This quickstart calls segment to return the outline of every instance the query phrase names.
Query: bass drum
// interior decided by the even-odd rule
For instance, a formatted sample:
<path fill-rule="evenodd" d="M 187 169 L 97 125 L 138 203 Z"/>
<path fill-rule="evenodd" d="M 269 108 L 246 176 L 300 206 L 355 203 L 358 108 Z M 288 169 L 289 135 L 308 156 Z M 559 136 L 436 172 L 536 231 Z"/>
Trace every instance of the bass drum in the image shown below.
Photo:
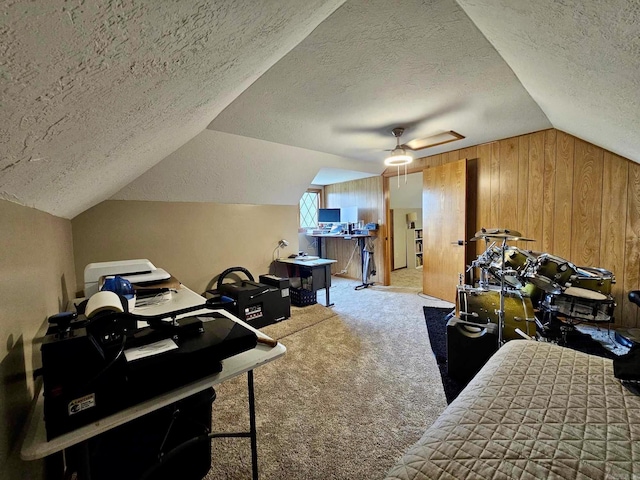
<path fill-rule="evenodd" d="M 480 324 L 491 323 L 498 324 L 498 316 L 496 312 L 500 307 L 500 289 L 485 290 L 459 286 L 457 298 L 458 316 L 461 320 L 476 322 Z M 524 338 L 516 332 L 516 327 L 531 337 L 535 337 L 536 329 L 534 312 L 530 298 L 523 295 L 518 291 L 506 291 L 504 301 L 505 313 L 504 317 L 505 323 L 503 334 L 505 340 L 520 339 Z"/>

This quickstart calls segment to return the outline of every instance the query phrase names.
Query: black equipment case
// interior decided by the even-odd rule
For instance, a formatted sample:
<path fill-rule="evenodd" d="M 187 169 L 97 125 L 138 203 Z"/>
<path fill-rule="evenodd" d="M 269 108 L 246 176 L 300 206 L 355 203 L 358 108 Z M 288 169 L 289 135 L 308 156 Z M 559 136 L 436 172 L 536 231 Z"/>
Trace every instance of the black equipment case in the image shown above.
<path fill-rule="evenodd" d="M 243 267 L 233 267 L 222 272 L 218 278 L 216 290 L 208 290 L 207 293 L 213 295 L 221 295 L 223 300 L 222 306 L 229 311 L 255 328 L 260 328 L 290 317 L 289 280 L 269 275 L 260 275 L 260 282 L 255 282 L 251 273 Z M 233 272 L 241 272 L 249 279 L 230 283 L 223 283 L 226 277 Z M 224 304 L 225 296 L 232 300 Z"/>
<path fill-rule="evenodd" d="M 255 333 L 217 312 L 210 312 L 180 319 L 174 323 L 162 321 L 172 315 L 209 308 L 205 305 L 166 314 L 158 317 L 138 317 L 132 314 L 108 312 L 77 324 L 83 327 L 62 329 L 57 333 L 45 336 L 41 347 L 44 388 L 44 410 L 47 439 L 53 438 L 163 393 L 216 373 L 222 369 L 222 360 L 255 347 L 258 341 Z M 144 358 L 127 361 L 125 351 L 134 347 L 149 346 L 166 340 L 175 342 L 177 348 Z M 152 326 L 139 329 L 132 329 L 131 321 L 136 318 L 147 321 Z"/>

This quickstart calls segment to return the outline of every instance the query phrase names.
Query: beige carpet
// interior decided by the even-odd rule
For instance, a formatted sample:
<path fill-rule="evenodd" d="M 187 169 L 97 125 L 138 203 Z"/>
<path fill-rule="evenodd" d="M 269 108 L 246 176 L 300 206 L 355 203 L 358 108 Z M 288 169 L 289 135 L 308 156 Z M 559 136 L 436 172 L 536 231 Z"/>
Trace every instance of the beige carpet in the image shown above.
<path fill-rule="evenodd" d="M 446 406 L 438 369 L 430 350 L 422 305 L 451 306 L 444 302 L 419 296 L 414 289 L 392 289 L 376 286 L 359 291 L 352 288 L 360 282 L 336 278 L 331 291 L 332 309 L 319 305 L 293 309 L 292 318 L 264 328 L 264 332 L 280 340 L 287 348 L 286 356 L 255 370 L 255 381 L 260 479 L 369 479 L 382 478 L 403 452 L 415 442 Z M 218 397 L 213 406 L 213 431 L 246 431 L 248 427 L 246 375 L 217 386 Z M 249 439 L 214 439 L 212 448 L 213 466 L 207 479 L 251 479 Z M 318 301 L 324 303 L 324 295 L 319 294 Z"/>
<path fill-rule="evenodd" d="M 311 305 L 304 307 L 291 306 L 291 318 L 268 326 L 262 329 L 263 332 L 275 339 L 279 340 L 298 331 L 311 327 L 333 316 L 338 315 L 335 311 L 324 306 L 324 296 L 321 296 L 322 304 Z"/>
<path fill-rule="evenodd" d="M 420 288 L 422 287 L 423 279 L 423 270 L 414 268 L 400 268 L 402 269 L 395 270 L 391 272 L 390 282 L 391 286 L 397 287 Z"/>

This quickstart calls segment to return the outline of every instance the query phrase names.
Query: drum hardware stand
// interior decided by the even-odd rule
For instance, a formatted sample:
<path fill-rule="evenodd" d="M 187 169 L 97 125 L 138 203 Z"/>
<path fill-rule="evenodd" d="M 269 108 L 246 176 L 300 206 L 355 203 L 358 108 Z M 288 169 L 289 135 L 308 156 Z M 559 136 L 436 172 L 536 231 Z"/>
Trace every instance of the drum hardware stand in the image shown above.
<path fill-rule="evenodd" d="M 490 239 L 501 239 L 502 241 L 500 252 L 501 254 L 501 268 L 505 266 L 505 256 L 507 244 L 507 240 L 533 241 L 534 240 L 522 237 L 520 233 L 512 230 L 502 229 L 492 229 L 489 231 L 483 227 L 470 241 L 475 241 L 481 239 L 485 239 L 485 245 L 488 245 Z M 500 281 L 500 308 L 493 311 L 498 316 L 498 346 L 501 347 L 504 343 L 505 309 L 505 297 L 506 293 L 505 278 L 505 273 L 510 273 L 517 274 L 517 271 L 510 269 L 508 270 L 501 270 Z M 487 272 L 488 268 L 481 266 L 480 288 L 488 289 L 488 279 Z M 494 246 L 496 242 L 494 241 L 491 247 L 487 247 L 486 251 Z"/>
<path fill-rule="evenodd" d="M 518 328 L 516 328 L 515 331 L 517 333 L 525 339 L 528 340 L 536 341 L 536 339 L 527 334 L 529 333 L 527 332 L 526 334 L 523 332 Z M 528 330 L 528 325 L 527 328 Z"/>
<path fill-rule="evenodd" d="M 535 319 L 532 319 L 528 317 L 522 318 L 524 317 L 516 317 L 514 316 L 513 320 L 516 322 L 524 321 L 525 323 L 526 335 L 524 331 L 523 333 L 519 328 L 514 329 L 517 333 L 525 338 L 530 339 L 534 339 L 530 336 L 529 329 L 529 323 L 531 323 L 535 321 Z"/>
<path fill-rule="evenodd" d="M 501 284 L 500 293 L 500 308 L 496 313 L 498 316 L 498 344 L 500 348 L 503 344 L 503 337 L 505 306 L 504 302 L 505 292 L 505 285 L 504 274 L 502 274 L 501 279 L 500 286 Z M 504 266 L 505 258 L 506 243 L 507 239 L 505 237 L 502 242 L 501 253 L 501 265 Z"/>
<path fill-rule="evenodd" d="M 480 267 L 480 272 L 479 287 L 484 290 L 488 290 L 489 284 L 489 269 L 486 265 Z M 485 237 L 485 253 L 491 249 L 497 243 L 494 241 L 490 244 L 488 237 Z"/>
<path fill-rule="evenodd" d="M 488 237 L 484 237 L 485 243 L 485 250 L 476 260 L 472 261 L 470 266 L 468 266 L 466 272 L 472 272 L 470 276 L 471 278 L 470 285 L 474 286 L 473 273 L 473 268 L 479 268 L 480 272 L 478 284 L 478 287 L 483 290 L 488 290 L 489 284 L 489 268 L 487 265 L 488 260 L 489 260 L 486 256 L 487 252 L 495 245 L 495 241 L 489 245 L 489 241 Z M 477 240 L 478 238 L 474 238 Z"/>

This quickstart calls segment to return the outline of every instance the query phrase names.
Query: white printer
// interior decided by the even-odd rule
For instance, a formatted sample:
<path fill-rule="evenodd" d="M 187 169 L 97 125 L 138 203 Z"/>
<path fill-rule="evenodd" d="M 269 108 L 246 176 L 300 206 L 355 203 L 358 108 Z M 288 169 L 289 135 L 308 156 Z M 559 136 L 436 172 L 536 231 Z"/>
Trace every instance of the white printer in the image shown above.
<path fill-rule="evenodd" d="M 86 266 L 84 270 L 84 293 L 87 298 L 99 291 L 105 277 L 110 276 L 118 275 L 133 283 L 159 282 L 171 278 L 170 274 L 161 268 L 157 268 L 147 259 L 135 259 L 133 260 L 127 260 L 104 262 L 91 263 Z"/>

